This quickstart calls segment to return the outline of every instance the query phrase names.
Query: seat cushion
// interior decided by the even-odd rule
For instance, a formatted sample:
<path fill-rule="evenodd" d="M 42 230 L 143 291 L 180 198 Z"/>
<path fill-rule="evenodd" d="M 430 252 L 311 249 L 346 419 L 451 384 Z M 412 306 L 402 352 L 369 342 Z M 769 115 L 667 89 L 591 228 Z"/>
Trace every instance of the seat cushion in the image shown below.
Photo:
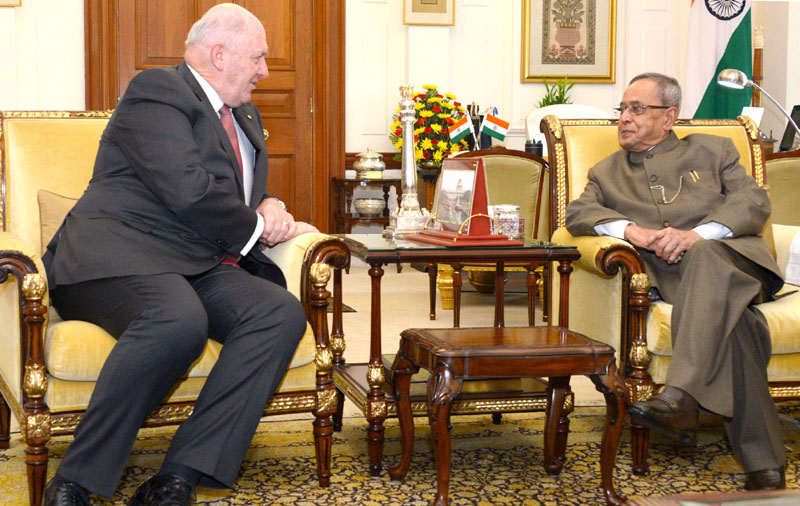
<path fill-rule="evenodd" d="M 800 287 L 786 284 L 779 294 L 779 299 L 756 305 L 766 318 L 770 331 L 772 343 L 772 355 L 767 372 L 770 381 L 800 381 L 800 341 L 797 337 L 800 333 Z M 648 337 L 647 346 L 652 356 L 649 371 L 655 382 L 663 384 L 669 364 L 669 358 L 672 354 L 671 325 L 672 306 L 662 301 L 652 303 L 648 316 L 646 333 Z"/>
<path fill-rule="evenodd" d="M 56 379 L 79 382 L 95 382 L 104 363 L 116 341 L 112 336 L 96 325 L 81 321 L 64 321 L 57 319 L 50 322 L 47 328 L 45 346 L 45 358 L 48 373 Z M 187 375 L 188 378 L 207 377 L 219 356 L 222 345 L 216 341 L 209 339 L 201 356 L 194 362 Z M 289 369 L 303 366 L 312 362 L 316 352 L 316 343 L 311 326 L 307 324 L 306 332 L 301 340 L 290 364 Z"/>

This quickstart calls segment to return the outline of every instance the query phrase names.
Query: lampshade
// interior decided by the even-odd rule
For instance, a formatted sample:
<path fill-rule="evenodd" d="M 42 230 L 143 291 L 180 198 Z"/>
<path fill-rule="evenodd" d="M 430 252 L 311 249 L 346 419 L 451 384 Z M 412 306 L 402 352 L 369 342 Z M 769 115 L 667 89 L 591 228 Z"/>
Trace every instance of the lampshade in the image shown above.
<path fill-rule="evenodd" d="M 717 81 L 718 84 L 726 87 L 737 89 L 742 89 L 747 86 L 751 86 L 753 84 L 741 70 L 735 69 L 724 69 L 718 74 Z"/>

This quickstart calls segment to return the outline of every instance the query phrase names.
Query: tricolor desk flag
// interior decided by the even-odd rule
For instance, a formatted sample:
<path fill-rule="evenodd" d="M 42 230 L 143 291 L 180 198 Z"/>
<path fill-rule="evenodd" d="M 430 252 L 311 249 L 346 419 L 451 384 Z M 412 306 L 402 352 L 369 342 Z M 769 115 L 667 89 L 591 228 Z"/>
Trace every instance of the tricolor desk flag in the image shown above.
<path fill-rule="evenodd" d="M 500 141 L 505 139 L 510 123 L 503 120 L 491 114 L 487 113 L 485 116 L 480 128 L 480 134 L 484 133 Z"/>
<path fill-rule="evenodd" d="M 752 89 L 737 90 L 723 87 L 717 84 L 717 76 L 721 70 L 728 68 L 739 69 L 751 77 L 752 67 L 751 0 L 708 1 L 704 0 L 691 0 L 686 83 L 681 117 L 708 118 L 736 118 L 741 112 L 743 107 L 749 105 Z"/>
<path fill-rule="evenodd" d="M 468 115 L 464 115 L 460 120 L 455 123 L 450 127 L 449 132 L 451 143 L 455 144 L 471 134 L 474 136 L 472 121 L 469 119 Z"/>

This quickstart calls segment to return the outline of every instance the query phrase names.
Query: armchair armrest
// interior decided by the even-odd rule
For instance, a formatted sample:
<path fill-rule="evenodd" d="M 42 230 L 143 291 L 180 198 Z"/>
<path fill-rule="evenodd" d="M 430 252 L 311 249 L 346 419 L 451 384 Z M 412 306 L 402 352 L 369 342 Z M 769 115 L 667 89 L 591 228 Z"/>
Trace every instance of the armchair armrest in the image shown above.
<path fill-rule="evenodd" d="M 32 249 L 17 237 L 7 232 L 0 232 L 0 321 L 4 322 L 0 330 L 0 349 L 4 350 L 0 357 L 0 388 L 4 397 L 21 421 L 34 417 L 44 420 L 49 416 L 47 407 L 44 401 L 47 385 L 44 358 L 44 328 L 47 312 L 47 288 L 42 263 Z M 30 445 L 38 447 L 44 444 L 43 435 L 35 431 L 28 431 L 26 439 Z"/>

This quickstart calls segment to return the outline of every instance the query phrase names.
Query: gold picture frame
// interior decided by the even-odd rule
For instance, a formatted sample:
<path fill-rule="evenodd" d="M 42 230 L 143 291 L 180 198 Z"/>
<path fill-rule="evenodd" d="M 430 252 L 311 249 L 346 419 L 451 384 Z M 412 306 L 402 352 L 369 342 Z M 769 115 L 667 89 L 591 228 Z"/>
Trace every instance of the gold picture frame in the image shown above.
<path fill-rule="evenodd" d="M 593 83 L 615 83 L 616 21 L 616 0 L 535 0 L 533 8 L 531 0 L 523 0 L 521 82 L 542 82 L 546 79 L 553 81 L 565 77 L 572 82 Z"/>
<path fill-rule="evenodd" d="M 455 26 L 455 0 L 403 0 L 403 25 L 430 25 L 451 26 Z"/>
<path fill-rule="evenodd" d="M 0 7 L 21 7 L 22 0 L 0 0 Z"/>

